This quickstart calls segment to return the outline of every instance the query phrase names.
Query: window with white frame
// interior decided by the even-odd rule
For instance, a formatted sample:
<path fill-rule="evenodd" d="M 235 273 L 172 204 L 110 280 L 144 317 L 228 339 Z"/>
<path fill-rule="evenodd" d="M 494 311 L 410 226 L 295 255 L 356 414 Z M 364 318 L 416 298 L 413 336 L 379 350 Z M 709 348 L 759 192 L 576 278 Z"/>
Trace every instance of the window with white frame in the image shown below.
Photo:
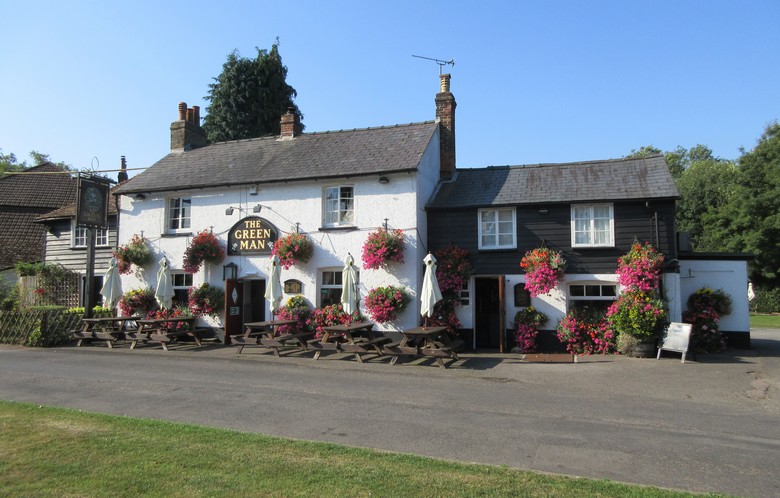
<path fill-rule="evenodd" d="M 590 205 L 573 205 L 571 209 L 571 217 L 572 247 L 614 247 L 614 213 L 612 204 L 594 204 Z"/>
<path fill-rule="evenodd" d="M 569 309 L 578 309 L 589 308 L 604 311 L 617 299 L 617 283 L 589 282 L 580 283 L 569 283 Z"/>
<path fill-rule="evenodd" d="M 479 249 L 510 249 L 516 247 L 516 228 L 515 221 L 516 217 L 514 208 L 504 208 L 500 209 L 481 209 L 478 211 L 479 221 L 478 229 Z"/>
<path fill-rule="evenodd" d="M 324 224 L 326 227 L 349 226 L 354 225 L 354 188 L 351 186 L 335 186 L 324 188 Z"/>
<path fill-rule="evenodd" d="M 193 285 L 193 275 L 185 272 L 171 271 L 172 285 L 174 291 L 173 304 L 175 306 L 188 306 L 188 294 Z"/>
<path fill-rule="evenodd" d="M 185 231 L 189 232 L 191 225 L 191 199 L 187 197 L 177 197 L 175 198 L 169 198 L 167 208 L 167 229 L 171 232 L 178 232 Z"/>
<path fill-rule="evenodd" d="M 72 230 L 72 247 L 77 248 L 87 247 L 87 229 L 84 227 L 76 227 L 74 222 Z M 96 247 L 104 247 L 109 245 L 109 237 L 108 230 L 97 228 L 99 229 L 95 229 L 95 243 Z"/>
<path fill-rule="evenodd" d="M 321 271 L 319 307 L 323 307 L 340 303 L 341 301 L 343 280 L 342 279 L 342 269 L 325 269 Z M 356 272 L 357 279 L 356 286 L 359 282 L 359 272 Z"/>

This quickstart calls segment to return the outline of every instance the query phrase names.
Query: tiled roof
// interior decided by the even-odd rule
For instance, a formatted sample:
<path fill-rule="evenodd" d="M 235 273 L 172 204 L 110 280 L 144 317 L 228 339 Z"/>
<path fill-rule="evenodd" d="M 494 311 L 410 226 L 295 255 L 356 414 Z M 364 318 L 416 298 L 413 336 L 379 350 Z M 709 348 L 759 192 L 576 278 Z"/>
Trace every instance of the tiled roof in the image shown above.
<path fill-rule="evenodd" d="M 39 209 L 1 207 L 0 212 L 0 262 L 0 269 L 11 267 L 18 261 L 32 262 L 41 261 L 43 258 L 45 227 L 35 221 L 43 212 Z"/>
<path fill-rule="evenodd" d="M 277 136 L 218 143 L 187 151 L 170 153 L 144 172 L 132 178 L 117 190 L 123 194 L 234 185 L 355 176 L 416 170 L 423 155 L 438 125 L 433 121 L 396 126 L 302 134 L 292 139 L 280 140 Z"/>
<path fill-rule="evenodd" d="M 47 163 L 30 168 L 23 173 L 3 176 L 0 180 L 0 269 L 11 267 L 18 261 L 35 262 L 43 259 L 45 227 L 35 221 L 46 213 L 75 201 L 76 195 L 76 180 L 65 174 L 40 174 L 63 172 L 58 166 Z"/>
<path fill-rule="evenodd" d="M 571 202 L 665 198 L 678 198 L 679 194 L 662 155 L 644 158 L 636 158 L 570 163 L 493 167 L 474 169 L 459 169 L 453 181 L 442 183 L 427 208 L 473 207 L 499 205 L 536 204 Z"/>
<path fill-rule="evenodd" d="M 6 175 L 0 178 L 0 206 L 20 206 L 56 209 L 75 201 L 76 197 L 76 180 L 67 174 L 60 174 L 64 171 L 53 164 L 47 163 L 27 169 L 24 173 L 18 174 Z"/>

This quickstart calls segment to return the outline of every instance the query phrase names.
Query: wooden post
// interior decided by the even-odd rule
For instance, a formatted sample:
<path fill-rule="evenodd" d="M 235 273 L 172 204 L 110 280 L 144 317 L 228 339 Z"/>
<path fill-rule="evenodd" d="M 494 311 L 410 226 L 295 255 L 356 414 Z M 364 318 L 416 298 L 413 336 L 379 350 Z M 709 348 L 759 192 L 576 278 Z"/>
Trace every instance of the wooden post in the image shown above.
<path fill-rule="evenodd" d="M 94 275 L 95 251 L 96 233 L 94 228 L 86 228 L 87 248 L 86 276 L 85 289 L 85 300 L 84 298 L 85 309 L 84 318 L 91 318 L 93 315 L 93 309 L 95 305 L 94 292 Z"/>

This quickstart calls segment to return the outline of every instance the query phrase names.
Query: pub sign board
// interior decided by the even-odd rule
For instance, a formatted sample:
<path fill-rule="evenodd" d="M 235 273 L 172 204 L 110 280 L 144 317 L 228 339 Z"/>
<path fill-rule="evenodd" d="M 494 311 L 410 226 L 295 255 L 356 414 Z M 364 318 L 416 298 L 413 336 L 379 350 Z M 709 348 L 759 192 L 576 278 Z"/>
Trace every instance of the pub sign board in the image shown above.
<path fill-rule="evenodd" d="M 228 233 L 228 255 L 260 255 L 271 254 L 274 243 L 277 239 L 278 235 L 278 231 L 271 223 L 264 219 L 259 217 L 246 217 L 241 220 L 232 227 Z"/>
<path fill-rule="evenodd" d="M 76 226 L 90 228 L 108 228 L 108 206 L 110 185 L 111 181 L 108 179 L 90 175 L 79 175 L 77 185 L 77 197 Z"/>

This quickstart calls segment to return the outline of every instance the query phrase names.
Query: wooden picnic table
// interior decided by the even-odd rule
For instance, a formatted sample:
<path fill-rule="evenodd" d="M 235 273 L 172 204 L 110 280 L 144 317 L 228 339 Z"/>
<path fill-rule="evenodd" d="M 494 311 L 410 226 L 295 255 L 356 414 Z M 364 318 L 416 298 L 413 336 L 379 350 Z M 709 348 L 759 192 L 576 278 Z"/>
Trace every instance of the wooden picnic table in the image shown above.
<path fill-rule="evenodd" d="M 175 317 L 152 319 L 144 319 L 136 320 L 138 327 L 137 331 L 126 333 L 127 338 L 133 341 L 129 349 L 134 349 L 139 341 L 146 343 L 148 342 L 159 343 L 165 351 L 168 351 L 168 344 L 175 341 L 181 336 L 186 335 L 192 337 L 198 346 L 202 345 L 200 338 L 193 324 L 198 317 L 191 316 L 189 317 Z M 184 324 L 184 328 L 179 327 L 180 324 Z"/>
<path fill-rule="evenodd" d="M 245 346 L 249 345 L 263 347 L 271 349 L 278 358 L 280 356 L 279 349 L 283 347 L 288 348 L 295 347 L 306 350 L 306 340 L 313 335 L 311 332 L 304 332 L 292 334 L 278 334 L 278 328 L 282 326 L 287 326 L 297 324 L 298 320 L 269 320 L 271 321 L 254 322 L 244 323 L 245 333 L 239 336 L 234 336 L 230 339 L 232 343 L 240 346 L 237 354 L 241 353 Z"/>
<path fill-rule="evenodd" d="M 374 323 L 370 322 L 357 322 L 351 324 L 323 327 L 324 333 L 320 340 L 309 341 L 310 346 L 314 347 L 332 344 L 336 345 L 338 349 L 346 353 L 350 353 L 354 355 L 358 362 L 363 363 L 363 354 L 374 354 L 378 356 L 382 356 L 382 351 L 379 346 L 392 340 L 386 337 L 381 336 L 373 330 Z M 322 348 L 315 353 L 315 359 L 319 358 Z M 337 343 L 334 338 L 343 338 Z"/>
<path fill-rule="evenodd" d="M 446 368 L 443 358 L 452 358 L 455 362 L 459 359 L 456 349 L 463 345 L 463 341 L 459 339 L 450 340 L 447 333 L 447 327 L 439 326 L 432 327 L 417 327 L 402 331 L 403 337 L 401 341 L 384 345 L 383 350 L 384 354 L 394 355 L 390 363 L 394 365 L 400 356 L 434 357 L 439 367 Z"/>
<path fill-rule="evenodd" d="M 77 347 L 80 347 L 85 340 L 92 341 L 98 340 L 105 341 L 108 348 L 113 348 L 113 344 L 117 341 L 125 338 L 125 333 L 133 329 L 128 328 L 130 324 L 135 322 L 143 317 L 139 315 L 135 316 L 110 317 L 92 318 L 82 318 L 82 328 L 72 332 L 72 337 L 78 340 Z"/>

